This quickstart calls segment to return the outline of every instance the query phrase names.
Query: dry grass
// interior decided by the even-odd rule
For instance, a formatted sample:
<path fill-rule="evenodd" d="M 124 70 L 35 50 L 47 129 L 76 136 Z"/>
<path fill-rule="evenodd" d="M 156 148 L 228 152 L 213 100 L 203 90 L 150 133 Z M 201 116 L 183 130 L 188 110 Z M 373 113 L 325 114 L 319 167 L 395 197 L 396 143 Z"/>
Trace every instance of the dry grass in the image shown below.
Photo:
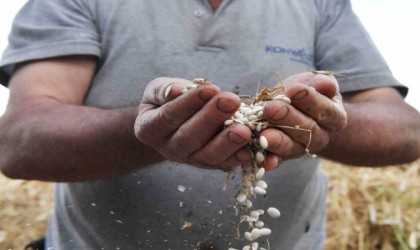
<path fill-rule="evenodd" d="M 324 162 L 324 168 L 330 180 L 330 190 L 328 204 L 329 208 L 328 217 L 328 237 L 325 249 L 379 249 L 383 250 L 394 249 L 420 249 L 414 245 L 419 244 L 420 230 L 420 160 L 408 165 L 379 169 L 346 167 L 333 162 Z M 9 180 L 0 175 L 0 241 L 0 249 L 22 249 L 26 243 L 43 235 L 46 225 L 46 221 L 52 202 L 52 185 L 38 182 Z"/>
<path fill-rule="evenodd" d="M 366 168 L 352 168 L 330 162 L 325 162 L 325 171 L 330 180 L 328 204 L 329 209 L 328 218 L 328 238 L 326 244 L 326 249 L 379 249 L 383 250 L 394 249 L 419 249 L 420 229 L 420 160 L 411 164 L 380 169 Z"/>

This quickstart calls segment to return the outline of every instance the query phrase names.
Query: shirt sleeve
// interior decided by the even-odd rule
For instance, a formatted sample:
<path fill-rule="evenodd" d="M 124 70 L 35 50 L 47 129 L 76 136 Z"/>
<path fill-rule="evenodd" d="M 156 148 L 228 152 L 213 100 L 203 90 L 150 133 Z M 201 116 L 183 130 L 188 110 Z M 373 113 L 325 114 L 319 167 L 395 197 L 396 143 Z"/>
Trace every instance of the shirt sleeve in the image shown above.
<path fill-rule="evenodd" d="M 393 76 L 388 66 L 358 18 L 353 11 L 351 7 L 350 0 L 319 0 L 317 4 L 320 15 L 320 19 L 318 25 L 318 33 L 315 44 L 315 64 L 318 69 L 323 70 L 329 70 L 346 76 L 339 79 L 340 92 L 348 92 L 369 89 L 379 87 L 394 87 L 398 89 L 402 96 L 407 96 L 408 88 L 400 84 Z"/>
<path fill-rule="evenodd" d="M 89 55 L 100 56 L 100 46 L 99 37 L 94 20 L 94 12 L 80 0 L 50 1 L 52 0 L 29 0 L 18 13 L 14 20 L 11 32 L 9 36 L 9 43 L 0 60 L 0 82 L 7 87 L 8 82 L 16 64 L 22 62 L 33 60 L 70 55 Z"/>

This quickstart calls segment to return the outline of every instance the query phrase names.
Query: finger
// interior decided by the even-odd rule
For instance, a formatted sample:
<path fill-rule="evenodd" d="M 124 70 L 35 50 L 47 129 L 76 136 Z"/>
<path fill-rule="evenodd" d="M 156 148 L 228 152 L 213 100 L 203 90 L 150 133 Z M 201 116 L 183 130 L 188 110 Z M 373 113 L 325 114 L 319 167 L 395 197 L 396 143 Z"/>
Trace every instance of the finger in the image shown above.
<path fill-rule="evenodd" d="M 312 72 L 310 72 L 314 75 L 310 79 L 308 83 L 309 86 L 314 87 L 317 91 L 319 93 L 329 98 L 329 99 L 333 99 L 335 96 L 339 94 L 339 87 L 338 83 L 336 79 L 333 75 L 329 74 L 324 74 Z"/>
<path fill-rule="evenodd" d="M 251 154 L 244 149 L 240 151 L 249 141 L 251 138 L 251 132 L 247 126 L 238 124 L 235 124 L 228 127 L 222 131 L 203 147 L 198 150 L 189 156 L 190 162 L 208 165 L 221 166 L 237 166 L 243 163 L 252 159 Z"/>
<path fill-rule="evenodd" d="M 148 84 L 144 92 L 142 103 L 146 104 L 150 104 L 158 106 L 162 106 L 169 101 L 174 99 L 182 94 L 182 90 L 187 86 L 194 83 L 185 79 L 177 78 L 160 77 L 153 80 Z"/>
<path fill-rule="evenodd" d="M 193 116 L 202 108 L 206 105 L 208 101 L 220 92 L 220 90 L 217 86 L 210 84 L 199 85 L 196 89 L 191 90 L 171 101 L 159 107 L 151 103 L 142 103 L 139 107 L 139 112 L 135 124 L 135 130 L 137 138 L 143 142 L 155 143 L 159 144 L 160 142 L 159 138 L 164 138 L 173 134 L 182 124 Z"/>
<path fill-rule="evenodd" d="M 279 165 L 281 161 L 281 157 L 276 154 L 268 152 L 267 151 L 265 158 L 265 159 L 261 164 L 260 162 L 260 167 L 266 168 L 265 169 L 265 170 L 270 171 L 274 169 L 279 166 Z"/>
<path fill-rule="evenodd" d="M 289 136 L 292 140 L 300 143 L 307 146 L 310 144 L 312 150 L 317 150 L 323 148 L 326 144 L 328 139 L 328 135 L 326 131 L 320 128 L 315 121 L 315 120 L 298 110 L 292 106 L 282 101 L 278 101 L 274 100 L 266 104 L 264 108 L 264 115 L 270 124 L 274 126 L 282 131 Z M 314 137 L 317 140 L 313 140 Z"/>
<path fill-rule="evenodd" d="M 287 93 L 291 98 L 293 106 L 304 113 L 309 116 L 316 121 L 318 125 L 330 131 L 334 131 L 334 132 L 342 130 L 346 125 L 346 114 L 343 106 L 341 102 L 335 102 L 328 98 L 328 97 L 321 94 L 313 88 L 303 84 L 297 84 L 288 89 Z"/>
<path fill-rule="evenodd" d="M 287 78 L 282 82 L 286 86 L 286 90 L 298 83 L 307 85 L 313 87 L 320 93 L 326 96 L 331 99 L 335 97 L 335 96 L 339 94 L 339 87 L 338 83 L 336 79 L 333 75 L 329 74 L 325 74 L 313 72 L 302 72 L 304 73 L 295 74 Z"/>
<path fill-rule="evenodd" d="M 176 148 L 181 147 L 185 148 L 184 153 L 189 155 L 202 147 L 208 143 L 212 137 L 216 135 L 222 128 L 226 120 L 232 117 L 232 116 L 240 106 L 240 98 L 232 93 L 220 93 L 209 101 L 202 109 L 197 112 L 188 120 L 180 126 L 170 138 L 171 147 Z"/>

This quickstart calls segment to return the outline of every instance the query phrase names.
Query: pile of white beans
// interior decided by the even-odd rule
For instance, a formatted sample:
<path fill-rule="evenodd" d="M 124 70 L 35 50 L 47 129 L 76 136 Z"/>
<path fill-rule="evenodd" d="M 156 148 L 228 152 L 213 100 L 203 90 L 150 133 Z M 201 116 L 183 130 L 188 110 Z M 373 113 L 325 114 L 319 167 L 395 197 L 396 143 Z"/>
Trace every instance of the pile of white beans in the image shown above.
<path fill-rule="evenodd" d="M 266 170 L 259 165 L 264 162 L 268 143 L 267 139 L 263 136 L 260 136 L 260 132 L 269 127 L 276 127 L 269 124 L 267 120 L 263 118 L 263 110 L 266 103 L 271 100 L 281 100 L 290 104 L 291 100 L 283 94 L 275 93 L 275 95 L 268 95 L 261 98 L 257 95 L 251 104 L 242 103 L 238 111 L 229 119 L 224 122 L 225 128 L 233 124 L 242 124 L 247 126 L 252 132 L 252 138 L 248 144 L 254 160 L 252 163 L 241 166 L 242 172 L 242 179 L 241 188 L 236 196 L 236 200 L 238 207 L 246 211 L 250 211 L 248 215 L 242 215 L 239 223 L 248 222 L 250 230 L 244 233 L 244 238 L 249 242 L 241 249 L 246 250 L 265 250 L 265 248 L 259 247 L 256 240 L 261 237 L 267 236 L 271 234 L 271 228 L 264 227 L 264 223 L 259 217 L 266 212 L 262 209 L 253 209 L 253 205 L 252 200 L 257 198 L 257 196 L 262 196 L 266 197 L 268 185 L 263 179 Z M 199 85 L 205 83 L 207 79 L 198 78 L 193 80 L 193 84 L 186 87 L 183 91 L 183 93 L 195 88 Z M 280 212 L 277 208 L 269 207 L 266 211 L 271 218 L 279 218 Z M 298 127 L 285 127 L 287 128 L 303 130 Z M 235 248 L 230 248 L 227 250 L 238 250 Z M 306 151 L 309 154 L 308 148 Z M 315 157 L 315 155 L 310 156 Z"/>
<path fill-rule="evenodd" d="M 266 212 L 262 209 L 253 209 L 252 199 L 256 199 L 258 195 L 266 197 L 268 185 L 263 179 L 265 173 L 265 169 L 258 166 L 265 161 L 266 150 L 268 146 L 268 141 L 264 136 L 260 136 L 260 132 L 270 126 L 263 116 L 263 111 L 266 101 L 262 101 L 254 104 L 248 104 L 242 103 L 241 106 L 231 119 L 225 121 L 225 127 L 235 124 L 242 124 L 247 126 L 252 132 L 252 140 L 247 144 L 253 156 L 253 163 L 247 164 L 241 166 L 242 172 L 242 184 L 241 189 L 235 197 L 239 207 L 249 211 L 249 214 L 241 216 L 240 222 L 248 222 L 250 230 L 244 233 L 244 238 L 250 242 L 243 247 L 243 250 L 258 250 L 258 244 L 257 239 L 271 234 L 271 229 L 265 226 L 264 222 L 259 217 Z M 277 208 L 271 207 L 266 210 L 268 215 L 272 218 L 279 218 L 280 212 Z M 290 103 L 290 99 L 283 95 L 277 95 L 274 99 L 279 99 Z M 234 248 L 229 248 L 229 250 L 237 250 Z"/>

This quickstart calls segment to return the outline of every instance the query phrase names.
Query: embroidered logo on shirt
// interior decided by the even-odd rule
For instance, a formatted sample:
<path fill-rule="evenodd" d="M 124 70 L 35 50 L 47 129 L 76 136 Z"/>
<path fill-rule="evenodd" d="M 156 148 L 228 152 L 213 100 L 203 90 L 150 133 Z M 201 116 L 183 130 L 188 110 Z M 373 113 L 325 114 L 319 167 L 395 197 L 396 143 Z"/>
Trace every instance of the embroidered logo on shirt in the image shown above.
<path fill-rule="evenodd" d="M 314 55 L 312 55 L 307 52 L 303 49 L 297 50 L 289 48 L 284 48 L 280 46 L 271 46 L 267 45 L 264 50 L 269 53 L 274 53 L 278 54 L 289 55 L 291 59 L 289 60 L 308 65 L 313 65 L 314 61 Z"/>

